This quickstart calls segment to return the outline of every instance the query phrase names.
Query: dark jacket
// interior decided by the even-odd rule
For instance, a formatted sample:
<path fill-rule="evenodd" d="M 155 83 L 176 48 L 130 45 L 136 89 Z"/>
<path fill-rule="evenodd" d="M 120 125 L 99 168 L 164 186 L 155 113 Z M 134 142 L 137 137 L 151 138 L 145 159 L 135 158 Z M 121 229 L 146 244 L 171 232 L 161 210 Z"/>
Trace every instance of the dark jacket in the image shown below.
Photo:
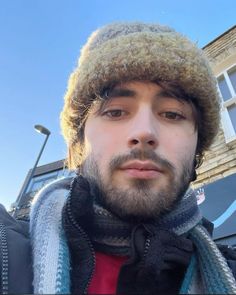
<path fill-rule="evenodd" d="M 23 221 L 18 221 L 9 215 L 5 209 L 1 204 L 0 207 L 0 275 L 0 294 L 28 294 L 33 293 L 32 283 L 33 277 L 32 273 L 31 256 L 31 251 L 28 231 L 28 223 Z"/>

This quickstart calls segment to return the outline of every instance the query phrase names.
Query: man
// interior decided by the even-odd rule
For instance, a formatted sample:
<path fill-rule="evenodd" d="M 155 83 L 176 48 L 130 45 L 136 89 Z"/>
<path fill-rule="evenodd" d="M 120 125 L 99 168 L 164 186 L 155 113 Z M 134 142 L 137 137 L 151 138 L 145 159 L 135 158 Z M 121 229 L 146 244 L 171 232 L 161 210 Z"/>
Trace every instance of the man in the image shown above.
<path fill-rule="evenodd" d="M 76 177 L 59 180 L 43 189 L 37 197 L 33 205 L 30 218 L 30 235 L 32 247 L 33 275 L 33 292 L 48 294 L 58 293 L 89 294 L 170 294 L 202 293 L 229 294 L 236 293 L 236 284 L 231 269 L 235 271 L 236 265 L 234 252 L 224 248 L 224 257 L 211 239 L 212 225 L 201 216 L 193 191 L 189 187 L 190 182 L 196 179 L 195 169 L 201 162 L 203 153 L 211 144 L 218 130 L 219 120 L 219 102 L 215 81 L 203 52 L 187 39 L 168 27 L 138 23 L 119 23 L 108 25 L 93 33 L 82 51 L 78 66 L 70 78 L 63 111 L 61 115 L 62 131 L 68 145 L 68 165 L 78 173 Z"/>

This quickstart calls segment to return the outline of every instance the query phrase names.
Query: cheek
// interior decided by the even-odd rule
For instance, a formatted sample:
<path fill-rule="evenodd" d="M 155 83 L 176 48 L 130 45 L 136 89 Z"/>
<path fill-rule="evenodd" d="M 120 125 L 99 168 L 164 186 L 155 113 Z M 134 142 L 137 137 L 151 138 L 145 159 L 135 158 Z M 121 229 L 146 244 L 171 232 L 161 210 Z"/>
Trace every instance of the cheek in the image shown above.
<path fill-rule="evenodd" d="M 194 159 L 197 143 L 197 132 L 186 133 L 184 132 L 174 132 L 170 133 L 166 132 L 167 133 L 163 134 L 163 138 L 162 142 L 164 143 L 162 147 L 161 147 L 163 154 L 168 159 L 174 164 L 178 166 L 181 165 L 181 162 Z"/>
<path fill-rule="evenodd" d="M 88 156 L 90 155 L 96 162 L 102 174 L 106 171 L 110 161 L 112 157 L 118 154 L 122 151 L 121 143 L 123 142 L 122 136 L 122 132 L 116 132 L 107 128 L 102 128 L 97 124 L 88 124 L 85 129 L 85 148 Z"/>
<path fill-rule="evenodd" d="M 91 153 L 95 155 L 103 156 L 104 155 L 111 155 L 112 153 L 116 153 L 116 150 L 120 150 L 118 146 L 121 141 L 119 140 L 119 136 L 112 136 L 111 133 L 101 133 L 100 134 L 96 132 L 96 133 L 86 136 L 86 144 L 89 148 Z"/>

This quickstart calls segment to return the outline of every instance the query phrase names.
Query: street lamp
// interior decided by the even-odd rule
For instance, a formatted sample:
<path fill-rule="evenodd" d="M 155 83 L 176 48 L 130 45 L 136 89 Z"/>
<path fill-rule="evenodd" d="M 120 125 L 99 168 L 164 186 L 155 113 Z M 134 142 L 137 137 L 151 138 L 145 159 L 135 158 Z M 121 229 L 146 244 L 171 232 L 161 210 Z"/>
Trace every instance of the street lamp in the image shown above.
<path fill-rule="evenodd" d="M 16 208 L 17 209 L 20 207 L 22 199 L 25 194 L 32 179 L 34 175 L 36 167 L 37 167 L 39 161 L 46 144 L 48 139 L 51 132 L 45 127 L 41 125 L 35 125 L 34 128 L 36 131 L 42 134 L 46 135 L 46 137 L 39 153 L 33 168 L 31 171 L 30 175 L 28 178 L 27 182 L 21 192 L 18 198 L 18 200 Z M 15 215 L 16 210 L 14 213 L 14 217 Z"/>

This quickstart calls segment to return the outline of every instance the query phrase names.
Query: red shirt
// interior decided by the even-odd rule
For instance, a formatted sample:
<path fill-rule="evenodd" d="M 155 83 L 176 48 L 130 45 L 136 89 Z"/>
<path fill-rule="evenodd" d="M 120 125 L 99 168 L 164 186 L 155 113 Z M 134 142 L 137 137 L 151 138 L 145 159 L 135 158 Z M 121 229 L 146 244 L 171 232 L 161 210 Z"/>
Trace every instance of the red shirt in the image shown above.
<path fill-rule="evenodd" d="M 91 294 L 116 294 L 118 276 L 119 276 L 120 269 L 123 264 L 128 258 L 129 257 L 119 256 L 109 255 L 99 252 L 95 252 L 96 258 L 96 262 L 94 275 L 88 289 L 88 293 Z"/>

